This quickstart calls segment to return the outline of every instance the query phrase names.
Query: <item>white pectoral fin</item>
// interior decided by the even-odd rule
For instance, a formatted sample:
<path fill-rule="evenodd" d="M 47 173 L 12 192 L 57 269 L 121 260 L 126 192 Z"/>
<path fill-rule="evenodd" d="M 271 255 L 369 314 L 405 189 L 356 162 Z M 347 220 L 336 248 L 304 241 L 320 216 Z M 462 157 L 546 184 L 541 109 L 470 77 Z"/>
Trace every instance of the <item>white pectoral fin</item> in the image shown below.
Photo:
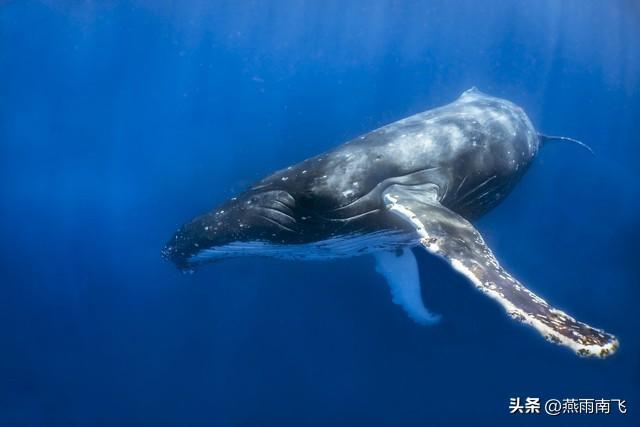
<path fill-rule="evenodd" d="M 552 342 L 567 346 L 582 356 L 606 357 L 614 353 L 618 346 L 618 341 L 614 336 L 576 320 L 567 314 L 552 307 L 545 301 L 526 288 L 502 268 L 477 230 L 465 219 L 441 205 L 437 200 L 434 187 L 392 185 L 383 194 L 385 204 L 389 210 L 413 226 L 420 238 L 422 245 L 431 253 L 448 260 L 454 269 L 468 278 L 478 289 L 500 303 L 511 317 L 531 326 Z"/>
<path fill-rule="evenodd" d="M 421 295 L 421 290 L 417 263 L 415 257 L 410 249 L 404 249 L 397 252 L 379 252 L 374 254 L 376 261 L 376 271 L 385 277 L 391 291 L 393 302 L 401 306 L 413 320 L 420 324 L 433 324 L 439 321 L 440 316 L 430 312 L 424 307 Z"/>

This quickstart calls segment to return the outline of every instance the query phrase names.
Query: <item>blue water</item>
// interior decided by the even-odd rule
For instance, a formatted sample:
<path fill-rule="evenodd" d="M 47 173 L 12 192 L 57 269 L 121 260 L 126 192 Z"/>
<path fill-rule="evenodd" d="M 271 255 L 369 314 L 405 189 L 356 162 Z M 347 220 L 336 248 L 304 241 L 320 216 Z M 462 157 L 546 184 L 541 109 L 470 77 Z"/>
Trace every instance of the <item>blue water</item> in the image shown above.
<path fill-rule="evenodd" d="M 0 426 L 359 426 L 640 425 L 640 269 L 637 257 L 640 234 L 640 8 L 635 1 L 319 1 L 315 2 L 191 1 L 81 2 L 51 1 L 5 1 L 0 8 Z M 617 355 L 605 360 L 580 359 L 516 322 L 442 262 L 419 251 L 418 258 L 427 306 L 444 317 L 439 326 L 425 327 L 415 324 L 391 301 L 387 287 L 367 257 L 320 263 L 246 259 L 217 264 L 186 277 L 160 258 L 160 248 L 181 223 L 208 210 L 271 171 L 311 156 L 378 126 L 451 101 L 474 84 L 483 91 L 512 100 L 525 109 L 541 132 L 577 137 L 594 147 L 595 156 L 573 145 L 558 143 L 545 147 L 512 196 L 476 224 L 505 266 L 536 292 L 578 318 L 616 334 L 622 345 Z M 508 415 L 510 396 L 553 398 L 626 398 L 628 415 L 546 415 Z"/>

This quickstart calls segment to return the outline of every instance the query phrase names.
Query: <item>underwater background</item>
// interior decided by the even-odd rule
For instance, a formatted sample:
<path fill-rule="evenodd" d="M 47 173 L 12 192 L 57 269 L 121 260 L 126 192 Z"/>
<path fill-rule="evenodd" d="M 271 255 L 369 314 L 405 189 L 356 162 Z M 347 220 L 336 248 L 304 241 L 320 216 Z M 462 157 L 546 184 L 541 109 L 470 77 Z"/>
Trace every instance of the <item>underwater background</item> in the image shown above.
<path fill-rule="evenodd" d="M 640 426 L 640 263 L 637 256 L 640 227 L 640 2 L 611 0 L 369 1 L 47 1 L 0 2 L 0 426 L 483 426 L 516 425 Z M 417 249 L 426 306 L 444 317 L 432 328 L 414 324 L 392 300 L 383 278 L 375 272 L 372 257 L 306 263 L 250 258 L 218 263 L 186 276 L 160 257 L 160 249 L 180 224 L 210 209 L 272 171 L 311 156 L 389 122 L 450 102 L 471 86 L 521 105 L 541 132 L 578 138 L 593 147 L 595 156 L 575 145 L 558 142 L 544 147 L 528 173 L 507 200 L 476 223 L 506 268 L 547 301 L 584 321 L 618 335 L 622 347 L 606 360 L 582 359 L 518 323 L 443 262 Z M 508 414 L 509 397 L 626 399 L 628 414 L 582 415 Z"/>

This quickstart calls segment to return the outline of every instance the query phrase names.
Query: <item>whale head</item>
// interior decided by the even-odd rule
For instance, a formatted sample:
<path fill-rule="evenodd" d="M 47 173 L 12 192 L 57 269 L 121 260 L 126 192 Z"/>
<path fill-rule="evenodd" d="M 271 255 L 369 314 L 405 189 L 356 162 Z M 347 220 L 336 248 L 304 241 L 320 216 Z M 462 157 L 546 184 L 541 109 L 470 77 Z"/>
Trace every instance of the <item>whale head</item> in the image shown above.
<path fill-rule="evenodd" d="M 254 255 L 266 246 L 286 243 L 296 235 L 296 221 L 294 217 L 295 200 L 285 191 L 280 190 L 262 191 L 250 191 L 229 200 L 210 212 L 195 218 L 178 229 L 161 251 L 163 257 L 171 261 L 181 270 L 190 271 L 200 265 L 209 263 L 222 259 L 241 256 Z"/>

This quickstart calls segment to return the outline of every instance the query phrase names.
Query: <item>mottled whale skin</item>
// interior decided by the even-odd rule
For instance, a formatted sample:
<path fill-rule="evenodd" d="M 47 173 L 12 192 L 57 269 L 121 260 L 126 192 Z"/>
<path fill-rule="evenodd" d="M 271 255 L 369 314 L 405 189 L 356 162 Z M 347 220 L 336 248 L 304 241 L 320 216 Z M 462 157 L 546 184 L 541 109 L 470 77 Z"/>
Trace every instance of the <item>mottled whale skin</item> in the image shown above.
<path fill-rule="evenodd" d="M 451 104 L 405 118 L 353 139 L 334 149 L 278 171 L 258 182 L 248 190 L 211 211 L 186 224 L 172 237 L 163 250 L 163 255 L 182 269 L 190 269 L 204 263 L 231 256 L 256 255 L 289 258 L 329 258 L 359 255 L 387 248 L 404 247 L 418 241 L 406 224 L 384 208 L 381 194 L 392 184 L 436 184 L 441 204 L 469 219 L 479 217 L 504 199 L 526 170 L 538 151 L 539 138 L 531 122 L 521 108 L 506 100 L 488 96 L 472 87 Z"/>

